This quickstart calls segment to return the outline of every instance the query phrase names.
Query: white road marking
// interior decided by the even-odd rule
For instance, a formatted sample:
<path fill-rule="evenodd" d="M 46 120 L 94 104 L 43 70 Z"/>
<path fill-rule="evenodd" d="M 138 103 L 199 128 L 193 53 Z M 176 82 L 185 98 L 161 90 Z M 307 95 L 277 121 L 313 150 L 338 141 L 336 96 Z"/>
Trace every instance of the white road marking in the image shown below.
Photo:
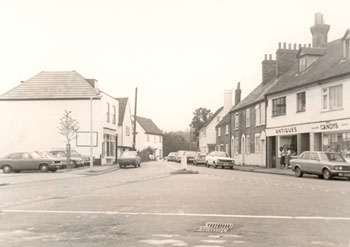
<path fill-rule="evenodd" d="M 244 218 L 267 219 L 279 219 L 302 220 L 329 220 L 346 221 L 350 221 L 350 217 L 335 217 L 313 216 L 286 216 L 280 215 L 282 216 L 274 215 L 242 215 L 220 214 L 207 214 L 185 213 L 172 213 L 140 212 L 130 212 L 108 211 L 78 211 L 64 210 L 60 211 L 56 210 L 21 210 L 9 209 L 0 210 L 0 213 L 35 213 L 58 214 L 89 214 L 112 215 L 131 215 L 154 216 L 175 216 L 198 217 L 203 217 L 238 218 Z"/>
<path fill-rule="evenodd" d="M 221 245 L 196 245 L 193 247 L 224 247 Z"/>
<path fill-rule="evenodd" d="M 201 242 L 208 243 L 222 244 L 228 241 L 224 240 L 200 240 Z"/>
<path fill-rule="evenodd" d="M 157 240 L 151 239 L 149 240 L 142 240 L 139 242 L 146 243 L 152 245 L 158 245 L 156 246 L 163 245 L 167 245 L 169 244 L 175 246 L 188 246 L 188 244 L 180 240 L 167 239 L 163 240 Z"/>
<path fill-rule="evenodd" d="M 175 235 L 165 234 L 154 234 L 151 236 L 159 237 L 170 238 L 179 237 L 179 235 Z"/>

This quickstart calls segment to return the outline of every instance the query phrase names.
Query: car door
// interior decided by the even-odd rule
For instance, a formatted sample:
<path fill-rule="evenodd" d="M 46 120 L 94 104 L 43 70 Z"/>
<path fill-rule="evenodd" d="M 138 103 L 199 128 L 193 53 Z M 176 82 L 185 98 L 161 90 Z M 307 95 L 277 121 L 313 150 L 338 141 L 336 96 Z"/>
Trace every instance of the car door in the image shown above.
<path fill-rule="evenodd" d="M 38 169 L 38 168 L 35 161 L 30 154 L 31 153 L 22 153 L 22 169 L 29 170 Z"/>
<path fill-rule="evenodd" d="M 313 174 L 322 174 L 322 166 L 320 160 L 319 154 L 317 152 L 313 152 L 311 153 L 310 162 L 310 172 Z"/>
<path fill-rule="evenodd" d="M 299 161 L 298 163 L 300 167 L 303 172 L 309 172 L 311 169 L 310 165 L 310 161 L 311 153 L 309 152 L 304 152 L 302 156 L 298 159 Z"/>
<path fill-rule="evenodd" d="M 13 170 L 20 170 L 22 169 L 21 164 L 22 154 L 20 153 L 15 153 L 9 156 L 9 161 L 8 161 L 10 166 L 11 166 Z"/>

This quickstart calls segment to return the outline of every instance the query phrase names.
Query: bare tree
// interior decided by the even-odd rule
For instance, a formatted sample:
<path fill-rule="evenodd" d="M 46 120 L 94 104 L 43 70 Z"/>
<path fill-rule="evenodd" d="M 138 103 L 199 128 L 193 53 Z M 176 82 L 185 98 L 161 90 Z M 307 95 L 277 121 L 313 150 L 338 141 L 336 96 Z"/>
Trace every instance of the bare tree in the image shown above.
<path fill-rule="evenodd" d="M 74 119 L 71 115 L 71 111 L 69 111 L 65 110 L 64 116 L 60 119 L 59 128 L 58 126 L 59 132 L 59 133 L 65 137 L 66 141 L 67 162 L 67 167 L 69 168 L 71 161 L 70 163 L 71 153 L 71 147 L 70 145 L 72 140 L 76 139 L 76 134 L 79 129 L 79 125 L 78 121 Z"/>

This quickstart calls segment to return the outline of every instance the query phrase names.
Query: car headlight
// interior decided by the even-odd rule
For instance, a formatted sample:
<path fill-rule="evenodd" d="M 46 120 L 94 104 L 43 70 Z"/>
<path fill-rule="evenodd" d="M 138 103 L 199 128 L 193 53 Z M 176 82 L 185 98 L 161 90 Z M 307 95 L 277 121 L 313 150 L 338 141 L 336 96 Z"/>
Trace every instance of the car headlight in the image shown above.
<path fill-rule="evenodd" d="M 342 170 L 344 168 L 341 166 L 335 166 L 334 169 L 337 170 Z"/>

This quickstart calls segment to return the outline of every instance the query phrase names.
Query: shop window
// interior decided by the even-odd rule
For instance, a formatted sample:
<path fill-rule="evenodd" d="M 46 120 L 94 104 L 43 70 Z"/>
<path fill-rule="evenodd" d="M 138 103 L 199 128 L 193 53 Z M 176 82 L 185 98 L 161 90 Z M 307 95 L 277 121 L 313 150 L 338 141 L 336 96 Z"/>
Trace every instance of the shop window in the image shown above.
<path fill-rule="evenodd" d="M 350 132 L 348 131 L 349 132 L 335 133 L 323 134 L 323 142 L 322 140 L 323 146 L 323 151 L 341 152 L 342 154 L 350 156 Z"/>
<path fill-rule="evenodd" d="M 246 111 L 246 127 L 249 127 L 250 125 L 250 108 L 247 108 Z"/>
<path fill-rule="evenodd" d="M 281 98 L 273 99 L 272 102 L 272 116 L 278 116 L 285 115 L 286 113 L 286 97 L 279 97 Z"/>
<path fill-rule="evenodd" d="M 305 92 L 300 92 L 302 93 L 297 93 L 297 112 L 304 112 L 305 110 L 306 101 Z"/>
<path fill-rule="evenodd" d="M 250 135 L 247 135 L 246 140 L 246 153 L 249 154 L 250 154 Z"/>
<path fill-rule="evenodd" d="M 255 137 L 255 153 L 260 153 L 260 134 L 256 134 Z"/>
<path fill-rule="evenodd" d="M 341 109 L 342 107 L 342 93 L 343 89 L 342 84 L 340 85 L 334 86 L 326 88 L 322 88 L 322 110 L 332 110 Z"/>
<path fill-rule="evenodd" d="M 112 157 L 115 156 L 116 142 L 116 136 L 111 135 L 107 134 L 104 134 L 105 151 L 105 155 L 108 157 Z"/>

